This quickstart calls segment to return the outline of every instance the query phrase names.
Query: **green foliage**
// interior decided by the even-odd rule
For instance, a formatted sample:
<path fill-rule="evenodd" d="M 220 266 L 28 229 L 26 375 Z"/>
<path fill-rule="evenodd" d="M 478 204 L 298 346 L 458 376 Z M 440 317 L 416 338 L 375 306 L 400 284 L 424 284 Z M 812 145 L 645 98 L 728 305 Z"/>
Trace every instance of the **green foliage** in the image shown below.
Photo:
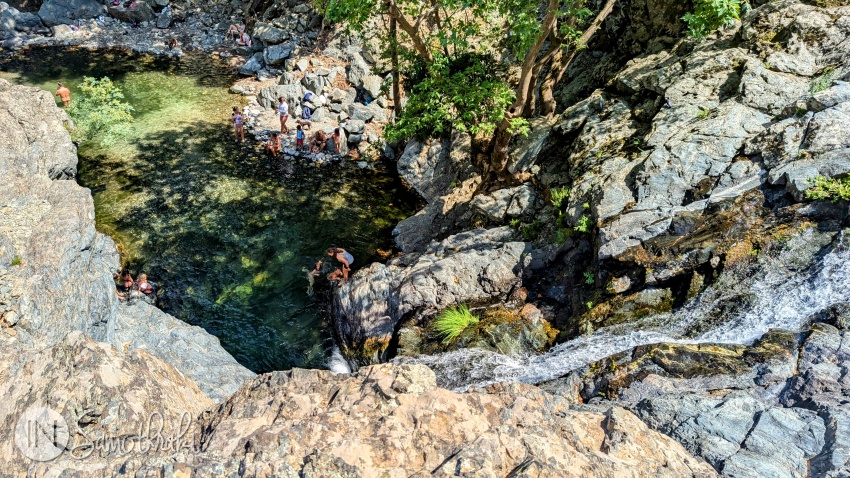
<path fill-rule="evenodd" d="M 449 343 L 455 339 L 468 327 L 479 322 L 479 318 L 471 313 L 466 305 L 462 304 L 456 307 L 447 309 L 438 314 L 434 323 L 433 327 L 443 338 L 443 343 Z"/>
<path fill-rule="evenodd" d="M 699 108 L 698 112 L 697 110 L 696 118 L 701 119 L 708 117 L 710 110 L 706 108 Z"/>
<path fill-rule="evenodd" d="M 584 271 L 583 274 L 585 282 L 585 284 L 589 285 L 593 285 L 595 281 L 595 277 L 592 273 L 588 271 Z"/>
<path fill-rule="evenodd" d="M 572 230 L 565 228 L 559 228 L 556 233 L 555 240 L 558 245 L 563 245 L 566 241 L 572 234 Z"/>
<path fill-rule="evenodd" d="M 456 59 L 438 56 L 433 63 L 418 62 L 413 69 L 405 75 L 407 84 L 411 84 L 406 106 L 395 123 L 388 126 L 384 132 L 388 141 L 396 141 L 414 137 L 422 138 L 443 136 L 453 130 L 477 134 L 490 135 L 504 117 L 506 109 L 513 102 L 514 92 L 510 85 L 503 79 L 496 63 L 488 56 L 480 54 L 465 54 Z M 518 130 L 528 127 L 524 120 L 516 123 Z"/>
<path fill-rule="evenodd" d="M 19 257 L 21 256 L 15 255 L 11 262 L 12 267 L 13 266 L 18 266 L 22 265 L 22 259 Z"/>
<path fill-rule="evenodd" d="M 810 93 L 815 94 L 821 91 L 828 89 L 832 84 L 834 77 L 835 72 L 835 68 L 831 66 L 824 68 L 820 75 L 813 78 L 810 85 Z"/>
<path fill-rule="evenodd" d="M 516 218 L 510 220 L 509 224 L 512 229 L 517 230 L 519 229 L 521 223 L 520 219 Z"/>
<path fill-rule="evenodd" d="M 570 189 L 565 186 L 557 187 L 550 189 L 551 201 L 552 205 L 557 209 L 560 210 L 565 201 L 569 198 L 570 193 Z"/>
<path fill-rule="evenodd" d="M 589 310 L 593 309 L 594 305 L 595 304 L 591 301 L 589 301 L 585 304 L 588 310 Z"/>
<path fill-rule="evenodd" d="M 739 18 L 742 4 L 740 0 L 695 0 L 694 4 L 695 8 L 693 12 L 685 15 L 681 18 L 688 24 L 688 34 L 697 39 L 703 39 L 710 33 L 725 25 L 729 25 Z"/>
<path fill-rule="evenodd" d="M 113 143 L 120 137 L 127 134 L 133 119 L 132 115 L 133 109 L 129 104 L 123 101 L 124 96 L 118 87 L 107 77 L 98 79 L 90 77 L 85 77 L 83 82 L 79 85 L 76 97 L 68 109 L 68 113 L 73 120 L 75 126 L 71 133 L 74 140 L 78 141 L 98 139 L 102 143 L 106 145 Z"/>
<path fill-rule="evenodd" d="M 583 233 L 587 233 L 590 229 L 592 224 L 591 220 L 587 215 L 582 215 L 578 222 L 577 226 L 573 229 L 577 232 Z"/>
<path fill-rule="evenodd" d="M 520 227 L 520 233 L 524 240 L 529 242 L 537 240 L 543 228 L 543 224 L 538 221 L 535 221 L 530 224 Z"/>
<path fill-rule="evenodd" d="M 805 195 L 808 199 L 819 200 L 843 201 L 850 200 L 850 178 L 836 179 L 819 176 L 808 180 L 813 185 L 810 189 L 806 190 Z"/>

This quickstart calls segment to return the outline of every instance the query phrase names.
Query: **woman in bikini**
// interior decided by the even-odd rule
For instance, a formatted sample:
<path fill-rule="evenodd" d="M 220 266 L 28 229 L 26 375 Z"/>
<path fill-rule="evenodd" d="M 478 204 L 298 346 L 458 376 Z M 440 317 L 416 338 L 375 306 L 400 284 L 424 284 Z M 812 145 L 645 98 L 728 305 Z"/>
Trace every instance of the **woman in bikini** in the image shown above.
<path fill-rule="evenodd" d="M 340 270 L 342 277 L 342 283 L 347 282 L 349 272 L 354 261 L 354 256 L 344 249 L 336 247 L 331 247 L 326 250 L 326 255 L 335 259 L 341 264 Z M 337 279 L 339 277 L 336 270 L 330 275 L 335 275 Z M 329 280 L 334 280 L 329 277 Z"/>
<path fill-rule="evenodd" d="M 238 107 L 234 106 L 232 116 L 234 127 L 235 138 L 237 142 L 245 142 L 244 129 L 244 117 L 241 110 Z"/>
<path fill-rule="evenodd" d="M 281 151 L 282 149 L 279 133 L 273 132 L 266 146 L 267 153 L 276 159 Z"/>

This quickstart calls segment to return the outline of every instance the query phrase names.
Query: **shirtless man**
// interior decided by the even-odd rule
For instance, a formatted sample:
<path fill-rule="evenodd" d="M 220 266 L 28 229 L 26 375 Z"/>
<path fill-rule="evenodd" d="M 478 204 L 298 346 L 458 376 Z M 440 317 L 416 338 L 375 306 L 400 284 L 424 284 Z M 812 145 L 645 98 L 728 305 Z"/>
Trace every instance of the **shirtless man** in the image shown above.
<path fill-rule="evenodd" d="M 63 103 L 63 107 L 68 108 L 70 105 L 71 100 L 70 95 L 70 91 L 62 82 L 58 83 L 58 88 L 55 95 L 60 97 Z"/>
<path fill-rule="evenodd" d="M 324 151 L 326 146 L 327 138 L 325 132 L 321 130 L 315 131 L 315 133 L 311 142 L 311 149 L 314 154 Z"/>

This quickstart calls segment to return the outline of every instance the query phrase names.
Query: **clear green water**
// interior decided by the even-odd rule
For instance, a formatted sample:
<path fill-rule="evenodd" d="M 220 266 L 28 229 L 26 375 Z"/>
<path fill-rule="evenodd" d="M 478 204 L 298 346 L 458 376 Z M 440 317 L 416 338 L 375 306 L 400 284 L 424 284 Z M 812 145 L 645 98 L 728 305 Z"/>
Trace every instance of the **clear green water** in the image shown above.
<path fill-rule="evenodd" d="M 302 163 L 276 164 L 259 153 L 259 147 L 249 140 L 243 147 L 234 143 L 229 123 L 230 108 L 242 99 L 227 90 L 234 79 L 225 65 L 210 57 L 192 56 L 177 61 L 118 51 L 96 52 L 41 47 L 0 59 L 0 75 L 12 81 L 55 91 L 56 81 L 64 81 L 73 92 L 84 76 L 109 76 L 121 89 L 136 111 L 133 133 L 107 148 L 92 142 L 81 145 L 78 181 L 93 191 L 98 228 L 118 241 L 125 262 L 135 276 L 144 271 L 163 288 L 159 306 L 182 320 L 200 326 L 219 337 L 224 347 L 248 368 L 260 372 L 298 367 L 324 367 L 332 343 L 323 319 L 323 297 L 317 283 L 317 295 L 308 296 L 305 272 L 331 243 L 346 248 L 355 256 L 355 269 L 377 258 L 377 248 L 390 249 L 392 226 L 414 211 L 414 202 L 387 167 L 377 167 L 376 171 L 360 170 L 352 163 L 319 167 Z"/>

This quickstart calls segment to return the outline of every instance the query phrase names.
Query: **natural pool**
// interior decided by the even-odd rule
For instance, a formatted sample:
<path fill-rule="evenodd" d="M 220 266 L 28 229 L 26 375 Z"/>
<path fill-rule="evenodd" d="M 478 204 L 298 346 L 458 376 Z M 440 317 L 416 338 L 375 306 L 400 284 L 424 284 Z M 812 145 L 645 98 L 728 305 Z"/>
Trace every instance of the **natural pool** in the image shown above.
<path fill-rule="evenodd" d="M 42 48 L 26 50 L 13 57 L 0 57 L 0 75 L 15 82 L 55 91 L 57 81 L 64 81 L 73 92 L 84 76 L 109 77 L 120 87 L 135 110 L 132 132 L 107 147 L 93 141 L 80 145 L 79 182 L 93 191 L 98 229 L 116 239 L 124 262 L 135 276 L 145 271 L 161 288 L 160 306 L 166 311 L 219 337 L 223 346 L 243 364 L 257 372 L 300 367 L 324 368 L 332 345 L 324 320 L 321 295 L 308 296 L 305 273 L 331 243 L 344 247 L 356 256 L 355 269 L 378 258 L 378 249 L 391 250 L 390 231 L 398 221 L 411 214 L 416 203 L 386 165 L 377 164 L 375 170 L 361 170 L 350 162 L 320 167 L 305 163 L 277 164 L 263 156 L 253 141 L 235 145 L 229 124 L 230 108 L 242 100 L 227 90 L 235 78 L 219 59 L 203 55 L 187 55 L 179 60 L 112 50 L 95 52 L 79 49 Z"/>

